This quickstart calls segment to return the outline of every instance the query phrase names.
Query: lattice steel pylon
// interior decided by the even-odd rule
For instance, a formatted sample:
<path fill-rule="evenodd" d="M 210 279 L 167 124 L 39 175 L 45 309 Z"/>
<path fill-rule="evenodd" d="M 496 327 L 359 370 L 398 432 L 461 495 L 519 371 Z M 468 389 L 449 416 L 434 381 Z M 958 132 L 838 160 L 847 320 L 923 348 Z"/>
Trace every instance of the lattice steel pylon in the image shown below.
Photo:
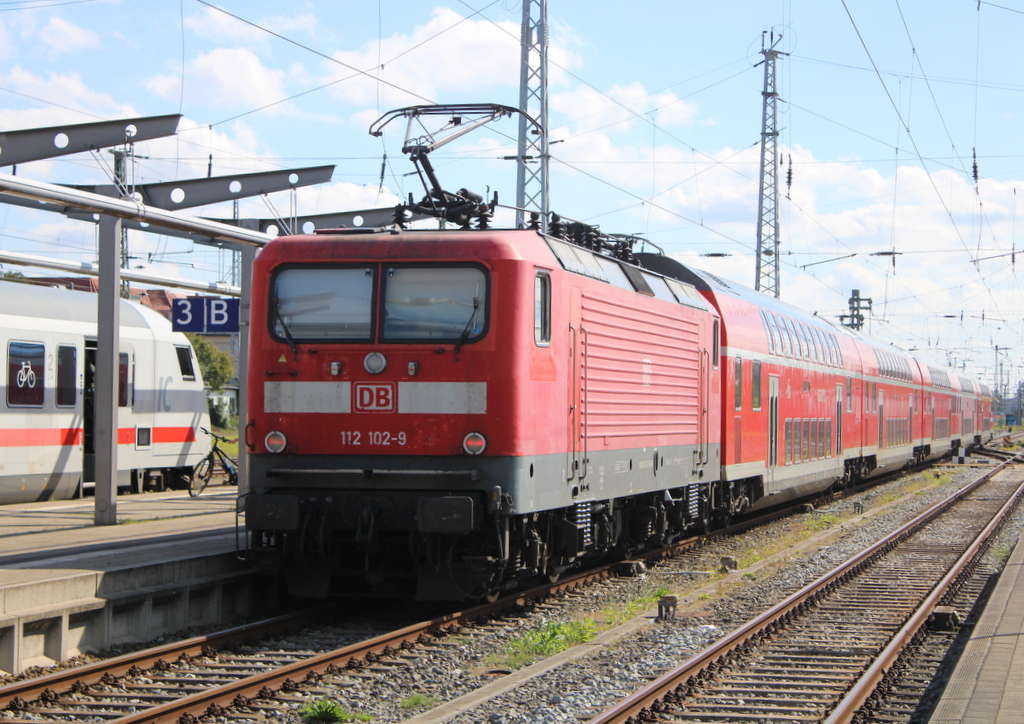
<path fill-rule="evenodd" d="M 761 51 L 765 68 L 764 76 L 760 173 L 760 190 L 757 235 L 755 289 L 778 298 L 780 294 L 779 273 L 779 249 L 778 184 L 777 123 L 776 60 L 778 56 L 787 54 L 775 49 L 775 45 L 783 37 L 775 38 L 772 31 L 769 47 Z"/>
<path fill-rule="evenodd" d="M 521 34 L 521 75 L 519 108 L 525 116 L 520 114 L 517 163 L 516 227 L 525 228 L 527 221 L 526 216 L 529 211 L 540 212 L 541 230 L 546 232 L 550 207 L 548 189 L 549 185 L 547 64 L 548 54 L 547 0 L 523 0 L 523 10 Z M 541 126 L 538 133 L 526 116 L 532 117 Z"/>

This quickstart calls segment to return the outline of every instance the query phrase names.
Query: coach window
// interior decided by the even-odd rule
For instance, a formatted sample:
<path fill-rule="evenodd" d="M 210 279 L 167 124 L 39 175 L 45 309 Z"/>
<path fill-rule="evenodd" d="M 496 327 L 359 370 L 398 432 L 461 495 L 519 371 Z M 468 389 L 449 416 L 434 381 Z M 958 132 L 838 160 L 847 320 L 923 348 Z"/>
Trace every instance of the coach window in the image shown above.
<path fill-rule="evenodd" d="M 791 465 L 793 458 L 792 454 L 793 448 L 793 423 L 792 419 L 787 419 L 785 422 L 784 443 L 785 451 L 785 465 Z"/>
<path fill-rule="evenodd" d="M 183 380 L 190 381 L 195 380 L 195 372 L 190 348 L 186 346 L 175 346 L 175 349 L 180 372 Z"/>
<path fill-rule="evenodd" d="M 811 360 L 820 363 L 822 359 L 821 351 L 816 334 L 815 335 L 816 330 L 812 327 L 808 326 L 806 329 L 808 338 L 811 345 Z"/>
<path fill-rule="evenodd" d="M 9 406 L 41 407 L 44 402 L 44 361 L 45 349 L 43 344 L 11 341 L 8 348 L 8 365 L 9 369 L 7 389 L 7 402 Z"/>
<path fill-rule="evenodd" d="M 535 313 L 534 324 L 535 330 L 535 342 L 538 346 L 545 347 L 549 346 L 551 337 L 551 284 L 550 275 L 546 272 L 538 272 L 535 278 L 535 283 L 534 287 L 535 295 L 534 309 Z"/>
<path fill-rule="evenodd" d="M 766 316 L 769 328 L 770 334 L 773 340 L 774 349 L 774 353 L 779 356 L 783 356 L 785 354 L 781 335 L 778 329 L 774 315 L 768 312 Z"/>
<path fill-rule="evenodd" d="M 752 374 L 751 389 L 752 401 L 751 408 L 756 411 L 761 409 L 761 361 L 754 361 L 752 364 Z"/>
<path fill-rule="evenodd" d="M 742 410 L 743 392 L 743 360 L 740 358 L 736 358 L 735 365 L 734 406 L 736 410 Z"/>
<path fill-rule="evenodd" d="M 829 352 L 824 339 L 824 335 L 818 328 L 812 328 L 819 354 L 819 362 L 822 364 L 829 365 Z"/>
<path fill-rule="evenodd" d="M 847 376 L 846 381 L 846 411 L 851 414 L 853 410 L 852 395 L 852 378 Z"/>
<path fill-rule="evenodd" d="M 60 407 L 73 407 L 77 400 L 77 348 L 69 345 L 59 345 L 57 354 L 56 405 Z"/>
<path fill-rule="evenodd" d="M 764 311 L 760 309 L 760 316 L 762 321 L 762 325 L 765 332 L 769 354 L 775 354 L 775 342 L 769 328 L 766 315 Z"/>
<path fill-rule="evenodd" d="M 804 360 L 813 360 L 815 355 L 809 332 L 809 328 L 805 325 L 798 322 L 797 324 L 804 346 Z"/>
<path fill-rule="evenodd" d="M 780 335 L 782 339 L 785 352 L 785 356 L 792 358 L 795 356 L 793 352 L 794 346 L 794 342 L 791 338 L 789 331 L 785 323 L 785 319 L 781 317 L 775 317 L 773 316 L 777 323 Z"/>
<path fill-rule="evenodd" d="M 787 318 L 785 321 L 790 330 L 793 341 L 793 350 L 795 359 L 802 359 L 806 358 L 807 354 L 805 342 L 800 333 L 799 324 Z"/>

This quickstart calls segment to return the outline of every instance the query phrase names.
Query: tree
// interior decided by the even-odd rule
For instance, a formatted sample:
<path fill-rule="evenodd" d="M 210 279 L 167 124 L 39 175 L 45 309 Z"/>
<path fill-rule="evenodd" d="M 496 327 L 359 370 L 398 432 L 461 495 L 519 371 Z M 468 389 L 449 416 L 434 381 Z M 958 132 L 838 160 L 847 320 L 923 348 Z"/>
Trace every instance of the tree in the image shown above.
<path fill-rule="evenodd" d="M 185 333 L 187 337 L 193 346 L 205 384 L 212 390 L 217 391 L 235 375 L 234 364 L 231 355 L 220 350 L 203 336 L 195 333 Z"/>
<path fill-rule="evenodd" d="M 27 283 L 27 279 L 25 278 L 24 274 L 18 271 L 4 271 L 0 276 L 0 280 L 23 283 Z"/>

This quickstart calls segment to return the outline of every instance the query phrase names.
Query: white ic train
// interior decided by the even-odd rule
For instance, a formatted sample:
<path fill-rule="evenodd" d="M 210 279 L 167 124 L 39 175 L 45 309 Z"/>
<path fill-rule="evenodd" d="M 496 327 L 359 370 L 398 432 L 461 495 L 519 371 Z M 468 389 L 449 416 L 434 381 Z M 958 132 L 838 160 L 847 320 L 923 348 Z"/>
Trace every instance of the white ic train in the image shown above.
<path fill-rule="evenodd" d="M 8 372 L 2 377 L 3 397 L 0 419 L 0 504 L 79 497 L 95 480 L 94 409 L 97 332 L 97 298 L 95 294 L 0 281 L 0 338 Z M 124 300 L 120 307 L 118 418 L 118 486 L 136 491 L 187 487 L 193 468 L 209 450 L 209 438 L 198 429 L 211 427 L 202 378 L 193 349 L 184 334 L 172 332 L 171 323 L 155 311 Z"/>

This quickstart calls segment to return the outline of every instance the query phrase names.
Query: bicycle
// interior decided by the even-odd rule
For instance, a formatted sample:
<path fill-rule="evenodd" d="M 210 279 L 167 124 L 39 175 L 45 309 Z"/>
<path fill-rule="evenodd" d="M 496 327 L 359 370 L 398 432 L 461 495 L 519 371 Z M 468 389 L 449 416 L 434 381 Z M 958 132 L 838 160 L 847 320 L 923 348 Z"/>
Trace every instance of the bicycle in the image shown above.
<path fill-rule="evenodd" d="M 219 447 L 218 442 L 230 442 L 227 438 L 218 435 L 204 428 L 199 429 L 213 438 L 213 444 L 208 454 L 195 466 L 189 487 L 189 493 L 191 497 L 198 497 L 207 486 L 219 468 L 227 476 L 229 485 L 238 485 L 238 467 L 236 462 Z"/>

